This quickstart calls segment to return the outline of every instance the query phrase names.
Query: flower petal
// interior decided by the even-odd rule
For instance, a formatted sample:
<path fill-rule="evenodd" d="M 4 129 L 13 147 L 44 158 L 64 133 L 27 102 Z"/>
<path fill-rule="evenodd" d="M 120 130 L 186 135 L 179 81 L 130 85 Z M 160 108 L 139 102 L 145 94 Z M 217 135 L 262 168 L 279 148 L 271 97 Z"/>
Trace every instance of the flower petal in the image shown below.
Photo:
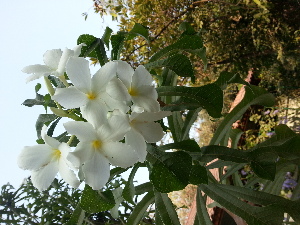
<path fill-rule="evenodd" d="M 119 63 L 118 64 L 117 71 L 117 75 L 119 79 L 123 82 L 127 89 L 130 89 L 131 85 L 132 77 L 134 73 L 134 71 L 132 67 L 126 62 L 124 61 L 119 60 L 115 62 Z"/>
<path fill-rule="evenodd" d="M 78 57 L 71 57 L 68 61 L 66 65 L 66 68 L 67 74 L 70 79 L 75 87 L 81 91 L 87 94 L 87 93 L 91 92 L 91 78 L 89 66 L 89 62 L 86 59 Z"/>
<path fill-rule="evenodd" d="M 110 174 L 110 168 L 108 160 L 105 158 L 100 154 L 95 152 L 92 158 L 86 162 L 85 163 L 82 168 L 83 168 L 83 172 L 85 177 L 85 182 L 95 190 L 98 190 L 102 188 L 108 181 Z"/>
<path fill-rule="evenodd" d="M 70 162 L 72 159 L 75 167 L 79 167 L 84 163 L 92 158 L 95 152 L 93 147 L 92 146 L 92 142 L 88 142 L 79 142 L 74 152 L 70 152 L 67 158 Z M 74 157 L 77 159 L 76 161 L 71 158 L 75 158 Z"/>
<path fill-rule="evenodd" d="M 160 120 L 164 118 L 165 117 L 172 115 L 172 112 L 168 111 L 160 111 L 158 112 L 144 112 L 139 114 L 137 113 L 132 113 L 130 119 L 135 121 L 146 122 L 152 122 Z"/>
<path fill-rule="evenodd" d="M 52 97 L 52 99 L 56 101 L 63 106 L 68 109 L 77 108 L 86 104 L 87 104 L 88 100 L 87 95 L 82 92 L 76 88 L 72 86 L 73 87 L 63 88 L 56 88 L 55 94 Z"/>
<path fill-rule="evenodd" d="M 124 101 L 129 101 L 131 100 L 131 96 L 129 95 L 128 90 L 125 85 L 121 82 L 121 80 L 115 77 L 107 84 L 106 88 L 106 92 L 113 98 L 117 100 Z"/>
<path fill-rule="evenodd" d="M 132 82 L 131 86 L 134 87 L 138 87 L 144 85 L 152 85 L 153 80 L 151 74 L 146 70 L 144 66 L 140 65 L 135 71 L 132 78 Z"/>
<path fill-rule="evenodd" d="M 104 92 L 101 94 L 101 98 L 105 103 L 108 109 L 109 110 L 111 111 L 116 110 L 116 109 L 121 111 L 125 113 L 129 111 L 130 108 L 128 107 L 124 101 L 121 101 L 114 99 L 107 94 L 107 93 Z"/>
<path fill-rule="evenodd" d="M 158 101 L 148 97 L 142 96 L 138 96 L 140 97 L 132 97 L 133 105 L 135 107 L 140 107 L 144 108 L 145 111 L 150 112 L 158 112 L 160 110 L 160 106 L 158 102 Z"/>
<path fill-rule="evenodd" d="M 108 110 L 107 106 L 103 100 L 101 99 L 95 99 L 93 100 L 89 100 L 86 105 L 85 105 L 80 108 L 81 110 L 82 116 L 95 127 L 99 127 L 100 126 L 105 122 L 107 121 L 107 114 Z"/>
<path fill-rule="evenodd" d="M 58 163 L 55 159 L 55 161 L 52 161 L 48 164 L 40 169 L 36 171 L 32 171 L 31 178 L 33 184 L 39 191 L 43 191 L 47 189 L 50 186 L 54 179 L 58 171 Z"/>
<path fill-rule="evenodd" d="M 115 166 L 119 166 L 124 168 L 129 167 L 135 164 L 139 160 L 137 154 L 131 146 L 118 142 L 104 142 L 102 147 L 101 149 L 103 153 L 104 156 L 108 159 L 111 164 Z"/>
<path fill-rule="evenodd" d="M 107 63 L 96 72 L 92 78 L 92 91 L 96 93 L 100 93 L 106 90 L 106 87 L 108 83 L 112 78 L 116 77 L 117 63 L 112 61 Z"/>
<path fill-rule="evenodd" d="M 138 122 L 134 122 L 133 125 L 134 129 L 135 129 L 142 134 L 141 135 L 145 138 L 146 142 L 150 143 L 154 143 L 161 140 L 164 134 L 163 130 L 159 123 L 151 122 L 144 123 Z"/>
<path fill-rule="evenodd" d="M 43 57 L 44 63 L 52 69 L 55 70 L 57 70 L 62 53 L 61 49 L 52 49 L 54 50 L 50 50 L 46 51 Z"/>
<path fill-rule="evenodd" d="M 37 170 L 39 169 L 50 162 L 52 158 L 52 153 L 53 151 L 51 147 L 45 144 L 39 144 L 41 145 L 29 146 L 24 147 L 20 154 L 19 154 L 17 162 L 19 167 L 25 170 Z"/>
<path fill-rule="evenodd" d="M 22 72 L 29 74 L 33 73 L 36 74 L 52 74 L 50 73 L 54 71 L 53 70 L 47 66 L 45 65 L 35 64 L 37 65 L 32 65 L 24 67 L 22 70 Z"/>
<path fill-rule="evenodd" d="M 67 62 L 71 56 L 75 55 L 74 54 L 73 50 L 71 50 L 67 48 L 66 47 L 62 54 L 61 58 L 58 65 L 57 72 L 57 76 L 61 76 L 62 75 L 66 72 L 66 66 Z"/>
<path fill-rule="evenodd" d="M 58 149 L 58 148 L 61 143 L 57 140 L 47 135 L 46 130 L 47 132 L 47 127 L 45 124 L 42 128 L 41 133 L 42 138 L 45 142 L 48 145 L 54 149 Z"/>
<path fill-rule="evenodd" d="M 61 158 L 59 161 L 59 173 L 64 180 L 66 182 L 74 188 L 76 188 L 78 187 L 80 183 L 75 174 L 68 166 L 68 164 L 65 158 Z"/>
<path fill-rule="evenodd" d="M 141 134 L 133 129 L 130 130 L 130 131 L 126 133 L 125 138 L 125 143 L 131 146 L 136 152 L 139 159 L 139 162 L 144 162 L 146 158 L 147 153 L 146 149 L 146 145 L 145 140 Z"/>
<path fill-rule="evenodd" d="M 90 123 L 81 121 L 70 121 L 63 124 L 68 133 L 78 136 L 76 137 L 81 141 L 92 141 L 96 139 L 97 139 L 97 133 L 93 126 Z"/>
<path fill-rule="evenodd" d="M 104 141 L 118 141 L 124 138 L 126 131 L 127 133 L 130 129 L 129 120 L 127 115 L 125 114 L 121 114 L 123 115 L 114 115 L 108 119 L 108 122 L 104 124 L 100 127 L 98 128 L 97 132 L 99 136 Z"/>
<path fill-rule="evenodd" d="M 79 57 L 80 53 L 81 55 L 81 50 L 83 46 L 86 46 L 86 44 L 82 43 L 78 45 L 73 48 L 74 54 L 75 57 Z"/>

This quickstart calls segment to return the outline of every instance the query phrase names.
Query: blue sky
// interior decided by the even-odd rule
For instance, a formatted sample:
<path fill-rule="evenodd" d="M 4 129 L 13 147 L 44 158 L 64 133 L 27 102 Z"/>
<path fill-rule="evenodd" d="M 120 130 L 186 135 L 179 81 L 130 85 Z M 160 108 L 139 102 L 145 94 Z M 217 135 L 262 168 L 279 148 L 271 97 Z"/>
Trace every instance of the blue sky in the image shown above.
<path fill-rule="evenodd" d="M 38 82 L 43 83 L 42 79 L 25 84 L 25 79 L 28 75 L 21 72 L 22 68 L 29 65 L 38 64 L 43 64 L 43 54 L 48 50 L 68 47 L 73 48 L 79 35 L 84 34 L 91 34 L 100 38 L 106 26 L 110 26 L 115 31 L 117 31 L 116 23 L 112 23 L 108 17 L 104 19 L 94 13 L 92 8 L 93 4 L 92 0 L 53 0 L 49 1 L 43 0 L 29 0 L 25 1 L 6 1 L 1 3 L 0 23 L 1 33 L 0 40 L 2 53 L 0 62 L 1 70 L 1 79 L 0 98 L 1 102 L 0 115 L 0 154 L 0 186 L 9 182 L 17 188 L 24 178 L 30 175 L 30 171 L 24 171 L 18 168 L 16 161 L 19 153 L 24 146 L 30 146 L 36 144 L 35 122 L 39 114 L 46 112 L 41 106 L 29 108 L 20 104 L 26 99 L 35 98 L 34 88 Z M 81 14 L 87 11 L 89 15 L 86 22 Z"/>

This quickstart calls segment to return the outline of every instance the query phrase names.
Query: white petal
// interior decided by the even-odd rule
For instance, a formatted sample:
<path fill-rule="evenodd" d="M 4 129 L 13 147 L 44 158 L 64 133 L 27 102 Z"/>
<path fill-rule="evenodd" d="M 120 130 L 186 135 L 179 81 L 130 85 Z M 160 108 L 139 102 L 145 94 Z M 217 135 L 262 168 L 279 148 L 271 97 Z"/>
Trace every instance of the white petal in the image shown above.
<path fill-rule="evenodd" d="M 78 168 L 80 164 L 79 160 L 74 156 L 72 155 L 70 156 L 71 149 L 69 145 L 65 143 L 61 143 L 58 148 L 61 152 L 61 157 L 64 159 L 68 166 L 69 167 L 74 170 Z"/>
<path fill-rule="evenodd" d="M 66 47 L 62 54 L 61 58 L 59 62 L 57 71 L 58 75 L 59 76 L 63 75 L 66 71 L 66 67 L 67 61 L 68 61 L 70 57 L 74 55 L 74 52 L 71 50 L 67 48 Z"/>
<path fill-rule="evenodd" d="M 132 82 L 131 86 L 134 87 L 138 87 L 144 85 L 151 85 L 153 81 L 151 74 L 146 70 L 144 66 L 140 65 L 135 71 L 132 78 Z"/>
<path fill-rule="evenodd" d="M 129 120 L 127 115 L 125 114 L 121 115 L 114 115 L 108 119 L 108 122 L 104 124 L 100 127 L 98 128 L 97 132 L 99 136 L 104 141 L 118 141 L 124 138 L 126 132 L 130 130 Z"/>
<path fill-rule="evenodd" d="M 24 147 L 19 156 L 18 155 L 18 160 L 17 162 L 19 167 L 25 170 L 37 170 L 41 168 L 43 166 L 47 164 L 51 161 L 53 151 L 51 147 L 45 144 L 38 144 L 40 145 L 30 146 Z"/>
<path fill-rule="evenodd" d="M 93 100 L 89 100 L 86 105 L 85 105 L 80 108 L 81 110 L 82 116 L 95 127 L 97 127 L 101 126 L 104 122 L 105 121 L 106 122 L 107 115 L 108 109 L 106 105 L 102 99 L 95 99 Z"/>
<path fill-rule="evenodd" d="M 46 130 L 47 132 L 47 127 L 48 126 L 44 125 L 41 131 L 41 134 L 42 138 L 45 142 L 45 143 L 54 149 L 58 149 L 58 147 L 61 143 L 57 140 L 47 135 Z"/>
<path fill-rule="evenodd" d="M 146 158 L 147 153 L 146 149 L 146 145 L 145 140 L 141 134 L 133 129 L 130 130 L 130 131 L 126 133 L 125 138 L 125 143 L 131 146 L 136 152 L 139 159 L 139 162 L 144 162 Z"/>
<path fill-rule="evenodd" d="M 72 86 L 73 87 L 63 88 L 56 88 L 55 94 L 52 97 L 52 99 L 56 101 L 64 107 L 68 109 L 77 108 L 87 104 L 88 100 L 88 98 L 85 93 L 84 93 Z"/>
<path fill-rule="evenodd" d="M 155 101 L 154 99 L 142 96 L 138 96 L 140 97 L 132 97 L 132 101 L 134 102 L 134 107 L 140 107 L 144 108 L 145 111 L 150 112 L 158 112 L 160 110 L 160 106 L 156 99 Z"/>
<path fill-rule="evenodd" d="M 36 74 L 42 74 L 40 75 L 46 74 L 50 75 L 53 71 L 52 69 L 45 65 L 35 64 L 37 65 L 32 65 L 24 67 L 22 70 L 22 72 L 29 74 L 33 73 Z"/>
<path fill-rule="evenodd" d="M 98 153 L 95 153 L 93 157 L 83 165 L 83 170 L 85 178 L 85 182 L 95 190 L 98 190 L 105 186 L 105 185 L 108 181 L 110 174 L 110 168 L 108 160 Z"/>
<path fill-rule="evenodd" d="M 119 60 L 115 62 L 119 63 L 118 64 L 117 73 L 118 78 L 123 82 L 127 89 L 129 89 L 131 86 L 132 77 L 134 73 L 134 71 L 132 67 L 126 62 L 124 61 Z"/>
<path fill-rule="evenodd" d="M 64 180 L 66 182 L 74 188 L 76 188 L 78 187 L 80 183 L 75 174 L 68 166 L 66 159 L 62 158 L 59 161 L 59 172 L 61 176 Z"/>
<path fill-rule="evenodd" d="M 125 85 L 121 82 L 121 80 L 115 77 L 107 84 L 106 88 L 106 92 L 113 98 L 117 100 L 124 101 L 129 101 L 131 100 L 131 96 L 129 95 L 128 90 Z"/>
<path fill-rule="evenodd" d="M 84 163 L 89 160 L 93 157 L 95 151 L 93 147 L 92 146 L 92 142 L 79 142 L 74 152 L 70 152 L 68 156 L 67 155 L 67 159 L 71 161 L 73 156 L 74 157 L 78 160 L 75 161 L 74 159 L 73 162 L 75 167 L 79 167 Z"/>
<path fill-rule="evenodd" d="M 92 91 L 98 93 L 105 91 L 106 87 L 108 83 L 112 78 L 116 77 L 117 63 L 112 61 L 107 63 L 96 72 L 92 78 Z"/>
<path fill-rule="evenodd" d="M 63 124 L 68 133 L 78 136 L 76 137 L 81 141 L 92 141 L 96 139 L 97 139 L 97 133 L 93 126 L 90 123 L 81 121 L 70 121 Z"/>
<path fill-rule="evenodd" d="M 160 120 L 164 118 L 165 117 L 172 115 L 172 112 L 168 111 L 161 111 L 157 112 L 144 112 L 139 114 L 137 113 L 132 113 L 131 117 L 130 118 L 131 120 L 143 122 L 152 122 Z"/>
<path fill-rule="evenodd" d="M 139 160 L 137 154 L 131 146 L 118 142 L 105 142 L 102 147 L 101 149 L 103 153 L 104 156 L 108 159 L 111 164 L 115 166 L 119 166 L 124 168 L 132 166 Z"/>
<path fill-rule="evenodd" d="M 57 70 L 62 53 L 61 49 L 52 49 L 54 50 L 50 50 L 46 51 L 46 52 L 43 57 L 44 63 L 52 69 Z"/>
<path fill-rule="evenodd" d="M 39 191 L 43 191 L 47 189 L 50 186 L 54 179 L 58 171 L 58 162 L 56 161 L 52 161 L 44 167 L 36 171 L 33 171 L 31 175 L 31 179 L 33 184 Z"/>
<path fill-rule="evenodd" d="M 135 122 L 137 123 L 133 123 L 133 125 L 134 129 L 135 129 L 142 134 L 142 135 L 148 143 L 154 143 L 161 140 L 164 134 L 161 126 L 159 123 L 151 122 L 143 123 Z"/>
<path fill-rule="evenodd" d="M 124 101 L 121 101 L 114 99 L 107 94 L 107 93 L 104 92 L 101 94 L 101 98 L 105 103 L 108 109 L 108 110 L 112 111 L 115 110 L 119 110 L 125 113 L 129 111 L 129 108 Z"/>
<path fill-rule="evenodd" d="M 86 46 L 86 44 L 82 43 L 78 45 L 73 48 L 74 54 L 75 57 L 79 57 L 79 56 L 81 53 L 82 46 Z"/>
<path fill-rule="evenodd" d="M 91 92 L 91 78 L 89 66 L 89 62 L 86 59 L 78 57 L 71 57 L 68 61 L 66 67 L 67 74 L 70 79 L 75 87 L 79 89 L 81 91 L 85 93 L 87 93 Z"/>

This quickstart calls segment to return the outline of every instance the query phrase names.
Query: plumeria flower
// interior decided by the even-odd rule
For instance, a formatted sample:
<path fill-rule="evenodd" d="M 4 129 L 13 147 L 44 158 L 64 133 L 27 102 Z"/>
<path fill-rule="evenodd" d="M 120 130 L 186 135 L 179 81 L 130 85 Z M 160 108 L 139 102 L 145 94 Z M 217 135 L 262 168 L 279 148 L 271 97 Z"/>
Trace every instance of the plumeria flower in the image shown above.
<path fill-rule="evenodd" d="M 89 63 L 86 59 L 77 57 L 69 58 L 66 68 L 68 76 L 74 86 L 71 86 L 67 88 L 57 88 L 52 98 L 64 107 L 68 109 L 81 107 L 80 108 L 83 115 L 88 121 L 94 120 L 94 123 L 103 120 L 107 117 L 107 112 L 116 109 L 126 112 L 130 109 L 125 102 L 129 100 L 126 95 L 127 91 L 121 81 L 116 77 L 117 65 L 116 61 L 107 63 L 102 67 L 91 77 L 89 67 Z M 93 112 L 97 112 L 96 116 Z"/>
<path fill-rule="evenodd" d="M 47 127 L 45 125 L 42 129 L 42 137 L 46 144 L 41 144 L 33 146 L 25 147 L 21 152 L 18 158 L 18 166 L 23 169 L 32 171 L 31 178 L 33 184 L 39 191 L 43 191 L 47 189 L 50 185 L 54 179 L 58 172 L 65 181 L 74 188 L 78 187 L 80 183 L 72 169 L 75 169 L 72 163 L 78 164 L 77 159 L 72 156 L 67 157 L 70 151 L 70 147 L 65 143 L 61 143 L 55 139 L 47 135 L 46 132 Z"/>
<path fill-rule="evenodd" d="M 95 190 L 98 190 L 106 184 L 110 175 L 110 163 L 114 166 L 119 166 L 125 168 L 134 165 L 138 160 L 138 156 L 132 147 L 126 144 L 119 142 L 130 128 L 128 121 L 125 116 L 112 115 L 105 123 L 103 123 L 98 128 L 99 122 L 95 124 L 81 121 L 71 121 L 64 124 L 65 129 L 71 134 L 76 135 L 80 142 L 77 146 L 74 152 L 69 154 L 78 158 L 80 163 L 77 167 L 83 164 L 82 169 L 85 178 L 85 182 Z"/>
<path fill-rule="evenodd" d="M 155 143 L 161 140 L 164 134 L 163 130 L 160 124 L 153 122 L 159 120 L 167 116 L 171 115 L 171 112 L 167 111 L 160 111 L 155 113 L 149 112 L 144 112 L 139 114 L 133 112 L 129 118 L 130 122 L 131 130 L 125 134 L 125 139 L 126 143 L 134 148 L 138 155 L 140 162 L 144 162 L 147 154 L 145 141 L 148 143 Z"/>
<path fill-rule="evenodd" d="M 135 109 L 132 111 L 140 112 L 144 111 L 151 112 L 157 112 L 160 110 L 160 106 L 157 100 L 158 96 L 157 92 L 152 84 L 153 80 L 151 74 L 146 70 L 144 66 L 140 65 L 134 72 L 133 68 L 126 62 L 122 61 L 117 61 L 118 63 L 117 74 L 119 78 L 123 83 L 125 85 L 129 95 L 130 95 L 133 103 L 132 109 Z"/>
<path fill-rule="evenodd" d="M 29 74 L 33 74 L 27 78 L 26 81 L 27 82 L 37 79 L 43 76 L 53 75 L 57 77 L 61 77 L 66 71 L 65 67 L 68 60 L 71 56 L 79 56 L 81 52 L 81 49 L 84 44 L 81 44 L 76 46 L 73 50 L 67 48 L 63 51 L 60 49 L 47 50 L 43 57 L 43 58 L 45 65 L 35 64 L 37 65 L 31 65 L 26 67 L 22 69 L 22 72 Z"/>

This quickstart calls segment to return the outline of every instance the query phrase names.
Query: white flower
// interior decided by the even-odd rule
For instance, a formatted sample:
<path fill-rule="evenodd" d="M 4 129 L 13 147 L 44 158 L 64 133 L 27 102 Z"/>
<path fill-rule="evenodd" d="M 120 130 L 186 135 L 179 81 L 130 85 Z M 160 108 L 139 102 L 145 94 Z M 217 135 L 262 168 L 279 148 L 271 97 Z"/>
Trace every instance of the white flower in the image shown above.
<path fill-rule="evenodd" d="M 43 76 L 53 75 L 59 77 L 65 74 L 65 67 L 68 60 L 71 56 L 79 56 L 81 52 L 81 49 L 84 44 L 81 44 L 76 46 L 73 50 L 67 48 L 63 51 L 60 49 L 47 50 L 43 57 L 44 65 L 37 64 L 28 66 L 22 69 L 22 72 L 29 74 L 33 74 L 27 78 L 26 81 L 27 82 L 37 79 Z"/>
<path fill-rule="evenodd" d="M 157 112 L 160 110 L 160 106 L 157 100 L 158 96 L 157 92 L 152 84 L 153 80 L 151 74 L 146 70 L 144 66 L 141 65 L 134 71 L 132 67 L 127 63 L 119 60 L 118 62 L 117 75 L 126 87 L 129 94 L 133 103 L 132 109 L 135 111 L 142 112 L 143 110 L 149 112 Z"/>
<path fill-rule="evenodd" d="M 68 76 L 74 85 L 67 88 L 57 88 L 55 93 L 51 98 L 63 106 L 68 109 L 81 107 L 81 112 L 86 119 L 90 121 L 95 119 L 95 122 L 105 119 L 108 111 L 113 111 L 114 109 L 118 109 L 124 112 L 128 112 L 129 108 L 124 101 L 128 101 L 126 94 L 127 91 L 121 81 L 116 77 L 117 63 L 115 62 L 111 62 L 107 63 L 96 72 L 92 78 L 91 77 L 89 67 L 89 62 L 83 58 L 75 57 L 71 57 L 68 62 L 66 68 Z M 95 112 L 97 112 L 97 119 L 95 116 Z"/>
<path fill-rule="evenodd" d="M 138 161 L 138 156 L 131 146 L 118 142 L 124 138 L 125 133 L 130 129 L 128 122 L 125 116 L 113 116 L 108 119 L 107 122 L 97 127 L 100 123 L 92 124 L 88 122 L 78 121 L 71 121 L 64 124 L 65 129 L 71 134 L 75 134 L 80 141 L 74 152 L 70 153 L 70 155 L 77 157 L 80 161 L 79 167 L 83 163 L 82 169 L 85 178 L 85 182 L 95 190 L 102 188 L 108 181 L 110 174 L 109 163 L 115 166 L 126 167 L 131 166 Z"/>
<path fill-rule="evenodd" d="M 138 155 L 140 162 L 144 162 L 147 154 L 145 141 L 149 143 L 153 143 L 157 142 L 161 140 L 164 134 L 163 130 L 160 124 L 153 122 L 159 120 L 167 116 L 171 115 L 171 112 L 165 111 L 161 111 L 153 113 L 149 112 L 144 112 L 139 114 L 133 112 L 129 119 L 130 121 L 131 130 L 125 134 L 125 139 L 126 143 L 134 148 Z"/>
<path fill-rule="evenodd" d="M 55 139 L 46 135 L 46 131 L 47 127 L 45 125 L 42 130 L 42 137 L 46 144 L 41 144 L 33 146 L 25 147 L 20 154 L 18 158 L 18 166 L 23 169 L 32 171 L 31 179 L 34 186 L 40 191 L 46 190 L 50 185 L 54 179 L 58 172 L 64 180 L 74 188 L 78 187 L 80 183 L 76 177 L 75 173 L 69 168 L 75 168 L 70 162 L 78 164 L 76 157 L 69 156 L 67 161 L 67 156 L 70 151 L 70 147 L 65 143 L 61 143 Z"/>

